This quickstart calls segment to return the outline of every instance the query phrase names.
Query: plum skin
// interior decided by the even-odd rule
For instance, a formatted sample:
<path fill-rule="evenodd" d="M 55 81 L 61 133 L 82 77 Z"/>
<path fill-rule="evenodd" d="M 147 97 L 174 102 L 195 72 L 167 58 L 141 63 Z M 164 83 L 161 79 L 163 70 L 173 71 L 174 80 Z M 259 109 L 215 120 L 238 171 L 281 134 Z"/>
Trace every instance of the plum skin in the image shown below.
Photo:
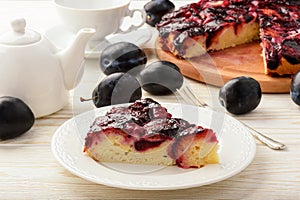
<path fill-rule="evenodd" d="M 6 96 L 2 96 L 4 97 L 0 97 L 0 140 L 4 140 L 11 139 L 15 138 L 27 132 L 33 125 L 35 121 L 35 119 L 34 115 L 32 111 L 27 104 L 26 104 L 20 99 L 16 97 Z"/>
<path fill-rule="evenodd" d="M 247 113 L 255 109 L 259 104 L 261 100 L 262 94 L 260 84 L 254 79 L 250 77 L 244 76 L 240 76 L 242 77 L 237 77 L 230 80 L 223 85 L 219 91 L 219 100 L 222 106 L 226 108 L 227 111 L 233 114 L 238 115 Z"/>
<path fill-rule="evenodd" d="M 148 24 L 151 26 L 155 27 L 156 24 L 160 22 L 163 16 L 169 12 L 172 12 L 175 8 L 175 6 L 171 1 L 167 0 L 153 0 L 144 5 L 144 9 L 147 15 L 146 22 Z"/>
<path fill-rule="evenodd" d="M 290 87 L 290 96 L 292 100 L 295 104 L 300 105 L 300 71 L 298 71 L 294 76 L 292 79 Z"/>
<path fill-rule="evenodd" d="M 165 95 L 170 94 L 180 88 L 183 84 L 183 79 L 184 81 L 183 75 L 182 75 L 178 66 L 171 62 L 167 61 L 157 61 L 150 64 L 144 69 L 140 72 L 139 80 L 143 89 L 151 94 L 156 95 Z"/>
<path fill-rule="evenodd" d="M 147 59 L 146 55 L 144 51 L 134 44 L 127 42 L 117 42 L 119 43 L 112 44 L 105 48 L 102 52 L 100 56 L 100 63 L 99 61 L 101 71 L 105 74 L 108 75 L 118 72 L 127 72 L 131 73 L 133 71 L 142 69 L 145 65 L 147 61 Z"/>
<path fill-rule="evenodd" d="M 122 103 L 126 103 L 133 102 L 138 99 L 142 98 L 142 92 L 141 87 L 137 79 L 131 75 L 126 73 L 118 72 L 119 73 L 114 73 L 107 76 L 99 83 L 93 91 L 92 95 L 94 104 L 97 108 L 110 105 Z"/>

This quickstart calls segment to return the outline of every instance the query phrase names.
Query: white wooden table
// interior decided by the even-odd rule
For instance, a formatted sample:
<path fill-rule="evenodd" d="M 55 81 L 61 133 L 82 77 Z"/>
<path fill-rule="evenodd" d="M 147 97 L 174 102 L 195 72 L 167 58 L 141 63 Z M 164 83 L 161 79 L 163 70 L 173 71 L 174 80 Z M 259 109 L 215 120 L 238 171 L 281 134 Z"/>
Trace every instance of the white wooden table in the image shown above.
<path fill-rule="evenodd" d="M 80 107 L 78 103 L 79 96 L 90 96 L 92 90 L 97 83 L 90 77 L 101 76 L 97 61 L 93 59 L 87 59 L 85 75 L 78 88 L 71 93 L 69 104 L 59 112 L 37 120 L 31 130 L 22 136 L 13 140 L 0 141 L 0 199 L 132 199 L 300 199 L 300 108 L 291 101 L 289 94 L 264 94 L 257 110 L 237 118 L 258 130 L 285 143 L 289 147 L 283 151 L 274 151 L 257 142 L 257 153 L 252 163 L 242 172 L 226 180 L 206 186 L 188 189 L 171 191 L 138 191 L 115 188 L 93 183 L 73 175 L 59 164 L 52 154 L 50 146 L 52 136 L 59 126 L 78 112 L 82 111 L 93 105 L 88 103 Z M 12 1 L 0 1 L 1 30 L 12 16 L 23 16 L 28 20 L 28 24 L 38 30 L 43 31 L 59 22 L 51 3 L 46 1 L 26 1 L 22 2 Z M 194 81 L 188 80 L 197 95 L 210 103 L 215 102 L 217 98 L 218 88 L 205 85 Z M 154 98 L 160 101 L 175 101 L 174 96 L 162 96 Z M 146 2 L 132 2 L 137 7 L 142 7 Z M 151 47 L 153 40 L 143 47 Z M 153 97 L 144 92 L 144 96 Z M 219 109 L 218 105 L 214 104 Z"/>

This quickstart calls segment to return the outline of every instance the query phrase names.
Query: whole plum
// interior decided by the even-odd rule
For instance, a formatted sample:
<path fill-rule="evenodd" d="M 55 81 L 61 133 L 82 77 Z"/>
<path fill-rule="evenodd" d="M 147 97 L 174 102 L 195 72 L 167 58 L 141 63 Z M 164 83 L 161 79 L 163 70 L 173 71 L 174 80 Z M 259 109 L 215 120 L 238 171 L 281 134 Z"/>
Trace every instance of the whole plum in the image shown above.
<path fill-rule="evenodd" d="M 118 72 L 128 72 L 134 75 L 139 73 L 139 72 L 145 65 L 147 61 L 147 59 L 146 55 L 144 51 L 134 44 L 127 42 L 117 42 L 119 43 L 112 44 L 105 48 L 102 52 L 100 56 L 100 68 L 103 73 L 107 75 Z"/>
<path fill-rule="evenodd" d="M 174 10 L 175 6 L 171 1 L 167 0 L 153 0 L 144 5 L 144 9 L 147 15 L 146 19 L 146 23 L 154 27 L 162 18 L 163 15 Z"/>
<path fill-rule="evenodd" d="M 300 71 L 298 71 L 292 79 L 290 87 L 290 95 L 292 100 L 295 104 L 300 105 Z"/>
<path fill-rule="evenodd" d="M 138 81 L 135 77 L 130 75 L 130 74 L 120 72 L 118 73 L 114 73 L 105 77 L 97 86 L 93 91 L 92 96 L 93 101 L 96 107 L 100 107 L 105 106 L 122 103 L 126 103 L 133 102 L 136 100 L 141 98 L 142 94 L 141 87 Z"/>
<path fill-rule="evenodd" d="M 35 121 L 35 118 L 33 113 L 26 103 L 24 103 L 21 99 L 14 97 L 6 96 L 2 96 L 4 97 L 0 97 L 0 140 L 12 139 L 21 135 L 28 131 L 33 125 Z"/>
<path fill-rule="evenodd" d="M 219 100 L 222 106 L 226 108 L 227 111 L 231 113 L 236 115 L 243 114 L 247 113 L 253 110 L 259 105 L 261 98 L 262 94 L 260 84 L 254 79 L 250 77 L 242 76 L 241 77 L 237 77 L 230 80 L 224 84 L 221 88 L 219 92 Z"/>
<path fill-rule="evenodd" d="M 148 92 L 155 95 L 162 95 L 169 94 L 176 91 L 176 89 L 179 89 L 182 85 L 184 80 L 179 68 L 175 64 L 168 61 L 156 61 L 147 66 L 146 68 L 141 71 L 140 76 L 140 81 L 143 89 Z"/>

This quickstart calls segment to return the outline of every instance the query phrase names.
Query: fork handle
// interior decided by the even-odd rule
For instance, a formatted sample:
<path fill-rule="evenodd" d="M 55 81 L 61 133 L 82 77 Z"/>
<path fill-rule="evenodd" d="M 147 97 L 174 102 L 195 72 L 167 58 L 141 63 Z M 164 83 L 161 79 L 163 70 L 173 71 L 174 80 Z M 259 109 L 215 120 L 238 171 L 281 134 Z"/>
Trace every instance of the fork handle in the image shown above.
<path fill-rule="evenodd" d="M 264 135 L 261 133 L 250 127 L 246 124 L 240 121 L 243 125 L 247 127 L 254 137 L 255 137 L 260 141 L 272 149 L 277 150 L 282 150 L 286 148 L 286 145 L 283 144 L 268 137 L 269 136 Z"/>
<path fill-rule="evenodd" d="M 257 131 L 241 121 L 237 120 L 241 123 L 246 127 L 247 127 L 250 133 L 256 138 L 264 144 L 270 148 L 274 150 L 282 150 L 286 148 L 287 147 L 283 144 L 268 137 Z M 177 90 L 178 94 L 187 102 L 191 102 L 193 106 L 194 105 L 202 107 L 205 107 L 217 112 L 214 108 L 210 107 L 209 105 L 204 102 L 200 101 L 194 94 L 191 89 L 187 87 L 183 87 L 183 91 L 185 92 L 181 92 L 178 88 Z"/>

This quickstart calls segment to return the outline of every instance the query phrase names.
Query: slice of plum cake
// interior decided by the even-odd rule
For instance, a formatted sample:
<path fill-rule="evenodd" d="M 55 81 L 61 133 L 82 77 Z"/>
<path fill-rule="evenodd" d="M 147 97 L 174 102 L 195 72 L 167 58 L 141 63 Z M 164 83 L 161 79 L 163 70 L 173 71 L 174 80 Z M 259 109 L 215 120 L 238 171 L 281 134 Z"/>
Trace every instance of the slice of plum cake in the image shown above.
<path fill-rule="evenodd" d="M 209 164 L 218 163 L 218 140 L 214 131 L 191 123 L 183 119 L 177 118 L 173 118 L 166 108 L 162 106 L 157 102 L 147 97 L 146 99 L 138 100 L 126 107 L 114 107 L 103 116 L 97 117 L 90 128 L 85 139 L 84 151 L 96 161 L 105 162 L 121 162 L 137 164 L 162 165 L 176 165 L 183 168 L 198 168 Z"/>

